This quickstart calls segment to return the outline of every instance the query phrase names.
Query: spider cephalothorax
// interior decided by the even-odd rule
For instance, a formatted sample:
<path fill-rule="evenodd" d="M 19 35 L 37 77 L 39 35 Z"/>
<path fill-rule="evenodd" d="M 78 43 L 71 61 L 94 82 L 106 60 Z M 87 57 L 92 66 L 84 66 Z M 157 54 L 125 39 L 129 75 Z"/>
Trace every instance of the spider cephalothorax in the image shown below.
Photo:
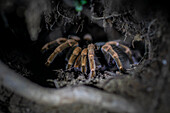
<path fill-rule="evenodd" d="M 125 72 L 127 70 L 126 69 L 130 68 L 130 63 L 133 63 L 132 57 L 132 53 L 130 49 L 126 46 L 115 41 L 110 41 L 105 43 L 103 42 L 91 43 L 92 41 L 92 36 L 88 34 L 86 34 L 83 39 L 84 40 L 80 40 L 80 38 L 76 36 L 71 36 L 67 39 L 68 38 L 59 38 L 46 44 L 42 47 L 42 51 L 45 51 L 49 49 L 49 45 L 50 46 L 56 43 L 60 46 L 58 46 L 56 48 L 53 52 L 48 58 L 45 64 L 48 66 L 50 65 L 58 54 L 61 53 L 68 48 L 70 48 L 70 50 L 68 52 L 69 55 L 68 55 L 66 69 L 68 70 L 72 68 L 78 69 L 79 70 L 84 73 L 87 73 L 87 70 L 91 71 L 90 72 L 90 77 L 94 77 L 96 74 L 96 70 L 99 69 L 104 66 L 106 67 L 113 64 L 116 64 L 116 66 L 121 72 Z M 80 42 L 84 42 L 85 45 L 81 45 L 81 48 L 79 44 Z M 99 52 L 101 55 L 102 53 L 104 57 L 98 56 Z M 102 64 L 101 60 L 107 62 Z M 100 60 L 97 58 L 100 57 Z"/>

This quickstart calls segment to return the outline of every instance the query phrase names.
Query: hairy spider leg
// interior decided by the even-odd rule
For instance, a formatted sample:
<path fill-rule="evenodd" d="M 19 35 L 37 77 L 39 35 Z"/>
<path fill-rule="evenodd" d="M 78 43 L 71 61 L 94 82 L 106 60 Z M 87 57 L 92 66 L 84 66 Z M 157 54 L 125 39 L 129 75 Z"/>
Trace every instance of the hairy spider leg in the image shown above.
<path fill-rule="evenodd" d="M 102 51 L 105 51 L 102 53 L 106 53 L 105 52 L 109 54 L 110 54 L 110 56 L 114 59 L 119 70 L 124 72 L 125 70 L 121 62 L 117 53 L 116 54 L 116 50 L 115 52 L 112 47 L 110 46 L 112 45 L 104 44 L 106 45 L 102 46 Z"/>
<path fill-rule="evenodd" d="M 56 43 L 59 44 L 66 42 L 67 39 L 65 38 L 57 38 L 56 40 L 49 42 L 44 45 L 41 50 L 43 52 L 48 50 L 50 45 L 52 45 Z"/>
<path fill-rule="evenodd" d="M 80 47 L 76 47 L 73 51 L 69 59 L 68 63 L 66 67 L 66 69 L 71 69 L 72 66 L 77 56 L 78 56 L 82 49 Z"/>
<path fill-rule="evenodd" d="M 68 40 L 57 47 L 54 51 L 48 58 L 46 63 L 44 64 L 48 66 L 52 63 L 56 56 L 64 50 L 69 47 L 77 46 L 78 44 L 78 42 L 72 39 L 68 39 Z"/>
<path fill-rule="evenodd" d="M 94 58 L 95 54 L 95 50 L 94 52 L 95 47 L 94 44 L 89 44 L 88 47 L 88 56 L 90 71 L 90 78 L 94 77 L 95 75 L 96 66 Z"/>
<path fill-rule="evenodd" d="M 86 73 L 87 71 L 87 52 L 88 52 L 87 48 L 84 48 L 81 53 L 81 72 Z"/>
<path fill-rule="evenodd" d="M 128 47 L 124 45 L 119 43 L 119 42 L 114 41 L 110 41 L 105 44 L 108 45 L 106 44 L 111 45 L 119 46 L 125 49 L 124 51 L 128 56 L 131 62 L 133 63 L 132 57 L 132 53 L 129 47 Z"/>
<path fill-rule="evenodd" d="M 126 46 L 122 44 L 120 44 L 121 47 L 125 49 L 125 53 L 128 55 L 131 62 L 131 63 L 135 63 L 134 62 L 132 58 L 132 53 L 129 47 Z"/>
<path fill-rule="evenodd" d="M 79 69 L 81 64 L 81 54 L 79 54 L 75 61 L 74 66 L 75 69 Z"/>

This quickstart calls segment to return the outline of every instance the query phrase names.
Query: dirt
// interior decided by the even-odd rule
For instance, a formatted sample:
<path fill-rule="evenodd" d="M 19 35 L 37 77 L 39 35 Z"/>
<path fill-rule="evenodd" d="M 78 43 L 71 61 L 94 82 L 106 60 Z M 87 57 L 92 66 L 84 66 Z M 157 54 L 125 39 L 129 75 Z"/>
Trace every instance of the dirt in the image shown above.
<path fill-rule="evenodd" d="M 163 4 L 158 7 L 159 2 L 156 2 L 152 7 L 148 7 L 154 1 L 149 1 L 145 3 L 140 1 L 133 1 L 127 2 L 122 0 L 121 2 L 109 0 L 89 1 L 83 6 L 83 10 L 78 13 L 70 0 L 65 0 L 63 1 L 50 1 L 48 8 L 42 12 L 40 22 L 31 28 L 31 26 L 28 27 L 29 22 L 28 20 L 34 21 L 34 19 L 28 17 L 29 13 L 26 17 L 21 10 L 22 9 L 27 12 L 32 10 L 27 10 L 28 6 L 24 3 L 8 1 L 14 4 L 4 10 L 2 7 L 0 14 L 0 22 L 2 25 L 0 28 L 2 37 L 0 43 L 0 59 L 9 67 L 21 76 L 43 87 L 57 90 L 62 89 L 67 87 L 86 86 L 101 90 L 110 94 L 114 94 L 124 98 L 132 102 L 139 104 L 142 109 L 148 113 L 166 113 L 170 112 L 169 106 L 170 102 L 170 94 L 169 90 L 170 84 L 170 79 L 169 75 L 170 67 L 170 59 L 169 19 L 167 7 Z M 41 54 L 41 49 L 44 44 L 61 36 L 67 37 L 69 35 L 76 35 L 82 38 L 86 33 L 90 33 L 92 35 L 94 43 L 99 42 L 106 42 L 112 40 L 121 40 L 129 46 L 138 62 L 135 64 L 131 65 L 131 68 L 127 70 L 127 73 L 122 73 L 118 70 L 114 71 L 111 70 L 97 71 L 94 78 L 90 79 L 88 73 L 86 74 L 79 71 L 71 70 L 65 70 L 66 63 L 65 58 L 67 51 L 62 54 L 58 57 L 56 59 L 50 67 L 46 67 L 44 64 L 47 58 L 53 50 L 51 50 L 45 54 Z M 42 105 L 21 96 L 10 90 L 1 84 L 0 87 L 0 112 L 5 113 L 32 113 L 37 112 L 41 113 L 54 112 L 71 112 L 83 112 L 81 113 L 90 112 L 103 112 L 110 113 L 109 109 L 102 109 L 94 106 L 94 107 L 87 104 L 74 104 L 52 108 L 45 105 Z M 37 38 L 30 36 L 37 36 L 32 34 L 31 32 L 34 27 L 38 32 L 39 26 L 41 29 Z M 8 2 L 1 2 L 5 5 Z M 37 12 L 39 17 L 41 15 Z M 35 8 L 33 11 L 38 9 Z"/>

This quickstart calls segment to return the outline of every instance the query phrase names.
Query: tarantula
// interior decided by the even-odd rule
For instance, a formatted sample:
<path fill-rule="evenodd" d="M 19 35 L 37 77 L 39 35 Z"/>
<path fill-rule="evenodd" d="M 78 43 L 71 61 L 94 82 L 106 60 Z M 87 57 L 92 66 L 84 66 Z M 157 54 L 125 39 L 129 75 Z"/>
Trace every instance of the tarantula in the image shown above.
<path fill-rule="evenodd" d="M 126 69 L 130 68 L 130 63 L 133 63 L 132 57 L 132 53 L 129 47 L 126 46 L 115 41 L 103 42 L 92 43 L 92 36 L 89 34 L 85 34 L 82 41 L 80 38 L 76 36 L 71 36 L 67 39 L 68 38 L 59 38 L 46 44 L 42 47 L 42 51 L 47 51 L 51 45 L 56 44 L 57 42 L 58 45 L 51 55 L 48 58 L 45 64 L 47 66 L 49 66 L 53 61 L 58 54 L 61 53 L 68 48 L 70 48 L 68 52 L 69 56 L 69 58 L 67 58 L 67 62 L 66 69 L 68 70 L 72 68 L 73 66 L 73 68 L 81 70 L 81 72 L 86 73 L 87 73 L 88 68 L 90 72 L 90 77 L 94 77 L 97 69 L 101 69 L 103 64 L 104 65 L 106 66 L 112 65 L 114 64 L 121 72 L 125 72 L 127 70 Z M 80 48 L 79 44 L 83 42 L 82 46 Z"/>

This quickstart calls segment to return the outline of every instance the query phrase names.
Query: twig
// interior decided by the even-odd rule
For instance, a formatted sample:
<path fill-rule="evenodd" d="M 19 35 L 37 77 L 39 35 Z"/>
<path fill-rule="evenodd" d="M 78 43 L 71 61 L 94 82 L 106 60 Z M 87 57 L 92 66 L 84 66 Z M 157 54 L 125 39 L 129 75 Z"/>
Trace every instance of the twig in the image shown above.
<path fill-rule="evenodd" d="M 151 42 L 149 38 L 149 35 L 151 27 L 154 23 L 154 21 L 155 23 L 157 19 L 155 19 L 151 21 L 148 27 L 147 33 L 147 37 L 145 42 L 146 42 L 148 49 L 148 58 L 151 59 L 152 59 L 152 47 Z"/>
<path fill-rule="evenodd" d="M 84 7 L 82 13 L 90 19 L 88 20 L 90 20 L 96 24 L 100 27 L 104 28 L 103 27 L 103 23 L 102 20 L 96 21 L 92 19 L 92 15 L 93 15 L 91 11 L 89 9 L 85 8 Z"/>
<path fill-rule="evenodd" d="M 63 106 L 67 104 L 71 104 L 78 103 L 87 104 L 105 109 L 106 109 L 112 112 L 118 112 L 137 113 L 143 113 L 142 109 L 141 108 L 137 103 L 133 103 L 129 101 L 122 97 L 112 94 L 110 94 L 95 88 L 84 86 L 72 87 L 68 87 L 56 90 L 42 87 L 24 78 L 9 68 L 1 62 L 0 63 L 0 68 L 1 66 L 0 73 L 0 84 L 17 94 L 30 100 L 40 104 L 44 104 L 47 106 L 52 107 L 56 107 Z"/>
<path fill-rule="evenodd" d="M 76 35 L 79 31 L 79 29 L 81 33 L 82 32 L 84 23 L 84 20 L 82 20 L 76 31 Z M 80 30 L 80 28 L 81 28 L 81 29 Z"/>
<path fill-rule="evenodd" d="M 107 19 L 113 17 L 117 17 L 121 15 L 116 12 L 112 12 L 114 13 L 110 15 L 105 17 L 98 17 L 92 16 L 92 19 L 96 20 L 100 20 Z"/>
<path fill-rule="evenodd" d="M 67 17 L 59 12 L 59 7 L 60 1 L 57 5 L 57 12 L 60 17 L 61 15 L 63 19 L 64 18 L 68 20 L 73 20 L 71 18 Z"/>
<path fill-rule="evenodd" d="M 97 20 L 102 20 L 107 19 L 112 17 L 116 17 L 128 14 L 129 13 L 133 11 L 129 11 L 127 12 L 126 12 L 122 14 L 116 13 L 118 12 L 113 12 L 111 15 L 103 17 L 98 17 L 92 16 L 92 19 Z"/>

